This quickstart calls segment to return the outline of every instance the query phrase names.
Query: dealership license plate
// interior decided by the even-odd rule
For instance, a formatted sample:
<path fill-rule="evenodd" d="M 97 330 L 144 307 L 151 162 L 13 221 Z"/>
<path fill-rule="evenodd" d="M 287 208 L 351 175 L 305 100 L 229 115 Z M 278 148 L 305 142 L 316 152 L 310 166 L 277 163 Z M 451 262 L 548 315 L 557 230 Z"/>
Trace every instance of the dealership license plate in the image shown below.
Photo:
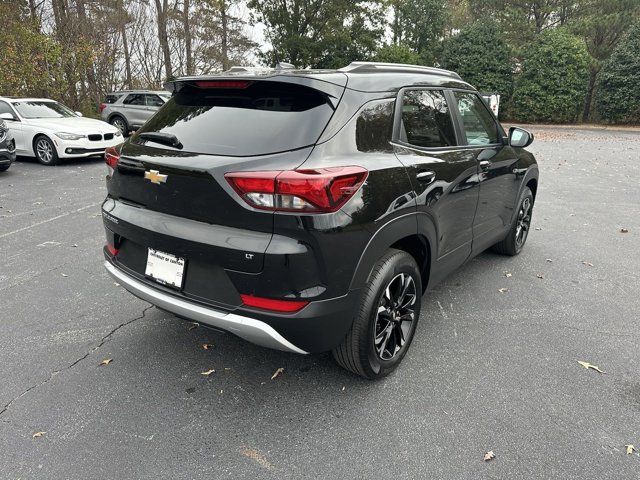
<path fill-rule="evenodd" d="M 178 288 L 182 288 L 185 264 L 185 260 L 170 254 L 149 248 L 148 253 L 145 275 L 152 278 L 156 281 L 162 284 Z"/>

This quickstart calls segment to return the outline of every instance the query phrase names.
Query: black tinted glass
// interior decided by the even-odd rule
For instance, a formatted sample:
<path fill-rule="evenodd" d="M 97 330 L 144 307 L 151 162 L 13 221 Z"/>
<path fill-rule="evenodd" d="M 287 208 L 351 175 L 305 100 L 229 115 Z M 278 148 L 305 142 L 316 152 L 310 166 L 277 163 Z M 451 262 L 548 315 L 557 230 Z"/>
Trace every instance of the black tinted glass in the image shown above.
<path fill-rule="evenodd" d="M 115 103 L 120 96 L 121 95 L 113 95 L 111 94 L 106 96 L 105 101 L 104 103 L 108 104 L 112 104 Z"/>
<path fill-rule="evenodd" d="M 410 90 L 405 93 L 403 98 L 401 140 L 419 147 L 443 147 L 456 145 L 455 133 L 451 117 L 443 91 L 425 90 Z"/>
<path fill-rule="evenodd" d="M 160 132 L 175 135 L 183 146 L 183 151 L 210 154 L 238 156 L 246 156 L 280 152 L 300 148 L 314 144 L 329 120 L 333 111 L 325 95 L 313 89 L 288 83 L 261 81 L 250 84 L 247 88 L 226 89 L 216 88 L 198 88 L 194 86 L 185 86 L 166 103 L 138 132 Z"/>
<path fill-rule="evenodd" d="M 466 138 L 467 145 L 482 145 L 498 143 L 498 131 L 496 123 L 493 116 L 486 107 L 484 102 L 477 95 L 470 93 L 454 92 L 458 104 L 458 108 L 463 122 Z"/>
<path fill-rule="evenodd" d="M 144 96 L 143 94 L 129 94 L 127 98 L 125 99 L 123 103 L 129 105 L 144 105 L 145 101 Z"/>

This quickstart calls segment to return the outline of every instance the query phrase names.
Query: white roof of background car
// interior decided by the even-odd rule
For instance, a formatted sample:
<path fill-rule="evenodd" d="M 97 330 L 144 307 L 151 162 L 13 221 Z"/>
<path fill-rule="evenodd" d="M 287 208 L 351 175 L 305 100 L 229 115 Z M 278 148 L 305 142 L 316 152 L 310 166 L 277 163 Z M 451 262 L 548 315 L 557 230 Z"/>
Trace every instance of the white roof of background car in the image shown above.
<path fill-rule="evenodd" d="M 10 103 L 20 102 L 31 101 L 38 101 L 53 102 L 58 103 L 58 102 L 52 99 L 44 98 L 28 98 L 8 97 L 0 97 L 0 100 L 2 100 L 6 101 Z"/>

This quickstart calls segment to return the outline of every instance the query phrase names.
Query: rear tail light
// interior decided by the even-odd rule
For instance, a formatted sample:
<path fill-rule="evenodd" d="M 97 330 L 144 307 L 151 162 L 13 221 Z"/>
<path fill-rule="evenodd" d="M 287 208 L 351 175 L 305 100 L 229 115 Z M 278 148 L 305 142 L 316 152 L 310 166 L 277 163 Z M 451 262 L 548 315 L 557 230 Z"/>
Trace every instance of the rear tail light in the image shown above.
<path fill-rule="evenodd" d="M 117 166 L 120 158 L 120 153 L 117 148 L 113 147 L 108 147 L 105 151 L 104 156 L 105 162 L 109 169 L 109 174 L 111 175 Z"/>
<path fill-rule="evenodd" d="M 261 309 L 273 311 L 290 313 L 299 311 L 306 306 L 309 302 L 303 301 L 279 300 L 249 295 L 240 295 L 242 301 L 244 305 Z"/>
<path fill-rule="evenodd" d="M 225 174 L 225 178 L 244 201 L 254 208 L 275 211 L 325 213 L 334 212 L 341 208 L 358 190 L 367 178 L 367 170 L 360 167 L 349 166 L 308 170 L 246 172 L 234 172 Z"/>
<path fill-rule="evenodd" d="M 111 256 L 115 256 L 117 255 L 119 251 L 115 246 L 108 242 L 106 246 L 108 251 Z"/>
<path fill-rule="evenodd" d="M 103 113 L 101 112 L 106 108 L 107 104 L 105 103 L 101 103 L 99 106 L 99 113 Z"/>

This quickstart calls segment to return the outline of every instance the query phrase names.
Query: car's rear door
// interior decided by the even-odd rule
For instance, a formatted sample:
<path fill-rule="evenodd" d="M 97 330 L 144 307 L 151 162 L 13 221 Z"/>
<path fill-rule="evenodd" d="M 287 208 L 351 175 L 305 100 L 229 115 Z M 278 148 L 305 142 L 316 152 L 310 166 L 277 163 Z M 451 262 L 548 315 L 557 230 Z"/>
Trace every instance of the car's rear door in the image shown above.
<path fill-rule="evenodd" d="M 433 88 L 407 88 L 400 92 L 396 109 L 396 130 L 394 134 L 394 141 L 397 156 L 407 169 L 417 196 L 418 222 L 427 222 L 435 225 L 437 240 L 433 253 L 433 272 L 437 275 L 444 275 L 464 262 L 471 254 L 473 221 L 478 199 L 477 176 L 477 163 L 473 152 L 459 148 L 454 117 L 452 117 L 450 94 L 443 89 Z"/>
<path fill-rule="evenodd" d="M 520 179 L 517 167 L 518 156 L 505 140 L 504 132 L 487 105 L 477 93 L 468 91 L 453 91 L 452 95 L 455 105 L 454 109 L 461 133 L 461 142 L 468 153 L 471 153 L 478 163 L 479 173 L 479 202 L 473 225 L 473 251 L 477 253 L 484 250 L 501 239 L 509 228 L 517 199 Z"/>

